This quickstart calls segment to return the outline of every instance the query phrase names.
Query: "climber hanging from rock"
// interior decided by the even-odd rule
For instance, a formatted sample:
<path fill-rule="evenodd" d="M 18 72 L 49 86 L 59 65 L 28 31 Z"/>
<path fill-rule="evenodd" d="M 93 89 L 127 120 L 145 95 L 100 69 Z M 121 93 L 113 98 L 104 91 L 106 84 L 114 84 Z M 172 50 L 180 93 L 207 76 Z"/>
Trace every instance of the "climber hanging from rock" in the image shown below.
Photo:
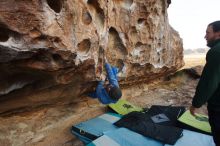
<path fill-rule="evenodd" d="M 121 98 L 122 94 L 121 90 L 119 87 L 117 73 L 118 73 L 118 69 L 117 67 L 113 67 L 108 63 L 106 58 L 104 56 L 104 50 L 98 52 L 103 53 L 101 56 L 100 54 L 98 55 L 103 57 L 105 69 L 107 74 L 106 73 L 106 78 L 102 73 L 102 63 L 98 66 L 98 70 L 101 72 L 100 75 L 100 80 L 97 86 L 95 91 L 88 94 L 88 96 L 94 98 L 98 98 L 98 99 L 102 104 L 106 104 L 115 103 Z M 109 81 L 108 82 L 108 83 L 105 82 Z"/>

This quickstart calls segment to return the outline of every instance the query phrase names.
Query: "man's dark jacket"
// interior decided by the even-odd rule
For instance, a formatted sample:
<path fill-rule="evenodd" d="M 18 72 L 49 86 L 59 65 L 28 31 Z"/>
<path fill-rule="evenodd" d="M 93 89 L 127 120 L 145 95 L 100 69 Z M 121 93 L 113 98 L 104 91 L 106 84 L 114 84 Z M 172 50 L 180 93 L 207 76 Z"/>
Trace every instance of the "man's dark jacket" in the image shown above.
<path fill-rule="evenodd" d="M 207 52 L 206 59 L 206 63 L 203 70 L 201 77 L 197 86 L 195 95 L 192 102 L 192 105 L 197 108 L 201 107 L 201 106 L 207 102 L 208 102 L 208 109 L 214 110 L 216 111 L 220 111 L 220 39 L 218 40 L 217 40 L 212 44 L 212 48 Z"/>

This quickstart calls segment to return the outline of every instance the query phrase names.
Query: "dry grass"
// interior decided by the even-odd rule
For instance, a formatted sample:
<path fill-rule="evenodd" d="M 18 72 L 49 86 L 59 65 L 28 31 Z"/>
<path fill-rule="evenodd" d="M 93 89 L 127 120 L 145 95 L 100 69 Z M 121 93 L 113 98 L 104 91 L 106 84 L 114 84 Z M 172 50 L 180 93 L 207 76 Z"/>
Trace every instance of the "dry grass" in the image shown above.
<path fill-rule="evenodd" d="M 189 68 L 194 66 L 203 65 L 205 64 L 205 54 L 197 54 L 193 55 L 185 55 L 184 58 L 185 66 L 182 68 Z"/>

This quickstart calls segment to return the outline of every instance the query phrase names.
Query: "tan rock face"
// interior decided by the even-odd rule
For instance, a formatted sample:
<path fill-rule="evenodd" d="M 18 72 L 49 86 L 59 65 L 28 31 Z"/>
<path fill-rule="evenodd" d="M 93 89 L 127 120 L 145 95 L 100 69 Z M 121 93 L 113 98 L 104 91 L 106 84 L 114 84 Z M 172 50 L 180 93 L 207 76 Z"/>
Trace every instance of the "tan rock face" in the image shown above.
<path fill-rule="evenodd" d="M 0 114 L 5 116 L 13 113 L 17 113 L 48 105 L 67 105 L 73 102 L 77 103 L 82 101 L 81 95 L 93 89 L 97 83 L 97 78 L 100 74 L 97 67 L 103 64 L 103 58 L 106 57 L 111 64 L 118 67 L 121 71 L 119 74 L 120 85 L 122 88 L 130 88 L 139 83 L 147 83 L 155 79 L 169 74 L 174 72 L 183 66 L 183 50 L 182 41 L 176 31 L 171 28 L 168 21 L 167 12 L 168 4 L 166 0 L 87 0 L 24 0 L 20 1 L 8 0 L 2 0 L 0 3 L 0 71 Z"/>
<path fill-rule="evenodd" d="M 94 84 L 88 82 L 95 81 L 98 75 L 97 68 L 102 62 L 103 54 L 100 54 L 100 50 L 104 50 L 104 54 L 111 64 L 117 66 L 122 70 L 120 81 L 121 86 L 126 85 L 132 85 L 138 82 L 146 82 L 175 71 L 183 65 L 182 42 L 177 33 L 169 25 L 167 17 L 167 1 L 147 0 L 118 0 L 106 1 L 88 0 L 72 1 L 56 0 L 58 1 L 49 0 L 17 1 L 9 0 L 0 2 L 0 7 L 1 11 L 0 16 L 0 61 L 2 84 L 0 90 L 0 95 L 7 96 L 13 91 L 18 89 L 20 90 L 30 85 L 33 89 L 33 84 L 37 84 L 31 93 L 51 87 L 58 86 L 62 84 L 70 84 L 77 87 L 84 84 L 93 86 Z M 88 89 L 91 87 L 83 86 L 83 88 Z M 79 91 L 76 91 L 75 95 L 79 95 Z M 36 88 L 37 85 L 42 86 Z M 1 107 L 0 111 L 4 111 Z"/>

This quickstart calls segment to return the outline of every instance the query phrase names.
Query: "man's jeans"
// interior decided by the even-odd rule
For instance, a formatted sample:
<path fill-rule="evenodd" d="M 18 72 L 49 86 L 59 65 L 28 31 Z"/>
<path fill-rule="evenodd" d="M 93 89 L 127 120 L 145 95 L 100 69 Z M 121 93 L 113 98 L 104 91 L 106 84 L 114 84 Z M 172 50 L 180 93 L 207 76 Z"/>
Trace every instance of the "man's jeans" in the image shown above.
<path fill-rule="evenodd" d="M 214 142 L 215 142 L 216 146 L 220 146 L 220 111 L 215 111 L 208 109 L 209 121 L 211 128 L 213 136 Z"/>

